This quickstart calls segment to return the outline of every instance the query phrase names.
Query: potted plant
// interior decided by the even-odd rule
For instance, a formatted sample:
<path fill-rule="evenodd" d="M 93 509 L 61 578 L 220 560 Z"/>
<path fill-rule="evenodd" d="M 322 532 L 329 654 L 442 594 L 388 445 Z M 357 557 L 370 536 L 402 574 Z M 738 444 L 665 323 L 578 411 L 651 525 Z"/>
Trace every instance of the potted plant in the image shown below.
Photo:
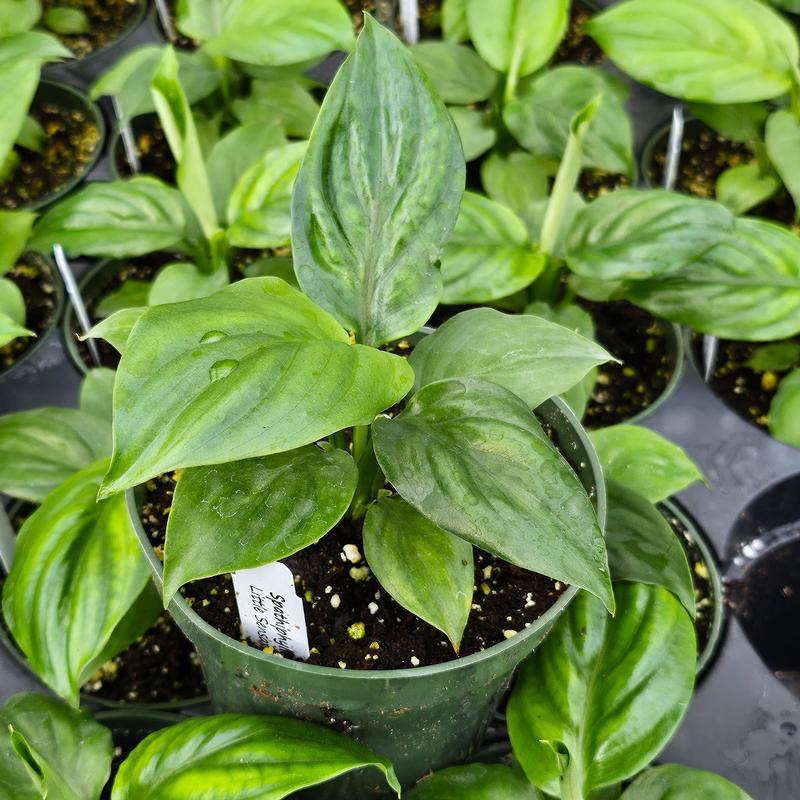
<path fill-rule="evenodd" d="M 602 532 L 603 490 L 587 441 L 566 407 L 547 398 L 568 388 L 608 354 L 588 339 L 544 320 L 480 309 L 454 318 L 416 346 L 409 360 L 379 347 L 408 352 L 404 338 L 420 328 L 438 303 L 441 283 L 433 265 L 456 217 L 463 187 L 464 166 L 457 134 L 440 100 L 399 41 L 368 18 L 357 47 L 327 94 L 294 189 L 292 237 L 295 271 L 305 295 L 276 277 L 247 278 L 201 300 L 148 308 L 131 327 L 114 314 L 95 332 L 112 339 L 123 354 L 115 385 L 116 455 L 100 494 L 111 496 L 181 468 L 173 497 L 162 495 L 162 510 L 170 506 L 164 554 L 164 599 L 199 649 L 211 690 L 220 708 L 270 710 L 347 725 L 360 740 L 388 747 L 405 782 L 476 744 L 513 666 L 532 648 L 581 584 L 609 599 Z M 249 647 L 202 620 L 203 608 L 231 609 L 221 589 L 199 596 L 201 580 L 291 557 L 302 586 L 317 664 L 269 654 L 286 646 Z M 477 604 L 491 605 L 492 580 L 521 580 L 530 586 L 488 632 L 467 631 L 476 562 L 481 566 Z M 346 554 L 331 578 L 349 583 L 350 598 L 313 583 L 310 570 L 327 569 L 320 548 Z M 443 441 L 410 473 L 407 447 L 427 440 L 439 418 L 458 449 Z M 147 372 L 183 386 L 154 402 L 138 377 L 141 358 L 148 359 Z M 131 513 L 159 581 L 163 572 L 130 490 Z M 401 566 L 409 557 L 404 542 L 412 535 L 426 557 L 411 569 Z M 465 330 L 487 347 L 480 357 L 461 355 Z M 575 463 L 575 471 L 540 429 L 533 407 Z M 390 614 L 414 626 L 417 641 L 406 643 Z M 531 571 L 546 572 L 539 615 Z M 331 614 L 344 628 L 335 644 L 325 635 Z M 380 642 L 368 635 L 386 624 L 396 633 Z M 223 440 L 201 430 L 219 424 L 229 429 Z M 211 385 L 215 413 L 200 411 Z M 196 407 L 189 415 L 168 406 L 172 401 Z M 192 608 L 177 590 L 188 582 Z M 173 421 L 200 425 L 170 432 Z M 364 697 L 373 698 L 382 711 L 364 707 Z M 391 418 L 375 416 L 404 402 Z M 342 652 L 358 653 L 358 663 L 344 661 Z M 352 606 L 369 586 L 369 602 Z M 381 129 L 370 129 L 379 107 Z M 152 351 L 169 339 L 171 351 Z M 513 633 L 505 617 L 520 620 Z M 239 544 L 208 547 L 213 540 Z M 442 577 L 431 588 L 431 570 Z M 170 319 L 167 340 L 160 329 Z"/>
<path fill-rule="evenodd" d="M 38 208 L 68 191 L 84 177 L 100 155 L 104 133 L 103 115 L 79 91 L 65 84 L 40 80 L 41 66 L 48 62 L 68 57 L 70 53 L 57 39 L 43 32 L 27 30 L 36 22 L 25 15 L 8 9 L 3 12 L 9 18 L 0 29 L 0 92 L 4 124 L 0 141 L 0 209 Z M 34 4 L 16 2 L 11 5 L 29 8 Z"/>
<path fill-rule="evenodd" d="M 80 687 L 82 700 L 109 706 L 125 703 L 179 707 L 203 701 L 204 685 L 192 648 L 168 617 L 159 613 L 158 599 L 151 590 L 147 569 L 123 510 L 121 519 L 107 503 L 94 503 L 96 474 L 111 450 L 111 390 L 114 376 L 108 369 L 93 370 L 82 383 L 80 409 L 50 407 L 21 411 L 0 417 L 0 491 L 21 501 L 9 509 L 10 522 L 0 531 L 0 549 L 4 570 L 4 620 L 26 658 L 24 663 L 57 693 L 74 703 Z M 114 582 L 114 603 L 103 594 L 109 574 L 118 571 L 132 583 Z M 31 613 L 33 593 L 40 598 L 40 613 Z M 15 656 L 20 652 L 8 642 Z"/>

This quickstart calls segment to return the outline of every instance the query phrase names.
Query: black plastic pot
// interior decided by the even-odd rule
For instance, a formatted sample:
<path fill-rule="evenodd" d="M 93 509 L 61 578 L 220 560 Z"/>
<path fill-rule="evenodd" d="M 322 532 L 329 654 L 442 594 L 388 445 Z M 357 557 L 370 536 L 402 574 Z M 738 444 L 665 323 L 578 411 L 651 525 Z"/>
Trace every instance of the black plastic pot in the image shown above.
<path fill-rule="evenodd" d="M 168 607 L 175 620 L 197 648 L 215 707 L 219 710 L 287 715 L 333 726 L 346 726 L 354 738 L 392 761 L 403 784 L 410 787 L 425 772 L 469 758 L 479 745 L 514 669 L 544 637 L 578 591 L 572 586 L 537 622 L 515 636 L 484 651 L 451 662 L 413 669 L 365 671 L 321 667 L 270 655 L 228 637 L 201 619 L 179 593 Z M 579 475 L 588 491 L 594 486 L 599 521 L 604 526 L 606 502 L 602 474 L 590 441 L 567 406 L 557 398 L 541 404 L 536 413 L 553 427 L 561 445 L 579 464 Z M 385 796 L 386 787 L 369 774 L 355 774 L 333 783 L 329 789 L 319 791 L 318 797 Z M 127 492 L 129 512 L 157 583 L 160 587 L 164 570 L 140 522 L 134 490 Z"/>

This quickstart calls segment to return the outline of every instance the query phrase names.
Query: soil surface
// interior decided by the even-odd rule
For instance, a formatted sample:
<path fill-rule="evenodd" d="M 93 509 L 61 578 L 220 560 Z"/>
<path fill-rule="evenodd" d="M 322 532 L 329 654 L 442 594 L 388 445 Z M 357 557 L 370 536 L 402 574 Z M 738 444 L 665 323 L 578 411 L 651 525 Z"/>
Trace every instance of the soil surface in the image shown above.
<path fill-rule="evenodd" d="M 182 50 L 191 51 L 195 50 L 200 46 L 200 42 L 185 35 L 181 34 L 177 27 L 177 4 L 178 0 L 166 0 L 166 4 L 171 21 L 173 29 L 176 35 L 172 42 L 175 47 Z M 164 31 L 165 35 L 166 38 L 166 31 Z"/>
<path fill-rule="evenodd" d="M 0 183 L 0 208 L 7 209 L 24 208 L 59 191 L 73 178 L 82 172 L 91 160 L 100 144 L 100 133 L 90 113 L 82 109 L 69 109 L 53 103 L 40 103 L 31 107 L 31 114 L 43 128 L 45 136 L 41 154 L 17 145 L 14 149 L 18 162 L 5 180 Z"/>
<path fill-rule="evenodd" d="M 617 189 L 631 186 L 631 180 L 626 176 L 622 174 L 609 172 L 597 169 L 584 169 L 580 175 L 578 182 L 578 188 L 583 197 L 588 200 L 592 200 L 609 192 Z"/>
<path fill-rule="evenodd" d="M 37 335 L 33 337 L 19 337 L 0 348 L 0 372 L 10 367 L 38 342 L 53 323 L 57 305 L 56 278 L 47 261 L 36 253 L 25 253 L 14 267 L 6 273 L 3 277 L 15 283 L 21 291 L 25 300 L 26 312 L 25 326 Z"/>
<path fill-rule="evenodd" d="M 569 27 L 553 59 L 555 64 L 567 62 L 590 66 L 599 64 L 605 59 L 605 55 L 598 45 L 585 33 L 584 26 L 596 14 L 591 8 L 578 0 L 574 0 L 571 6 Z"/>
<path fill-rule="evenodd" d="M 360 524 L 345 520 L 316 544 L 282 561 L 294 572 L 298 596 L 302 597 L 312 654 L 308 663 L 340 668 L 378 670 L 438 664 L 458 657 L 444 635 L 394 602 L 366 568 L 363 557 L 352 563 L 345 554 L 345 545 L 352 545 L 363 553 Z M 567 588 L 564 584 L 504 562 L 475 548 L 475 590 L 472 610 L 461 647 L 461 656 L 470 655 L 505 640 L 539 618 Z M 187 584 L 180 591 L 200 617 L 233 639 L 243 641 L 232 581 L 229 574 Z M 157 553 L 161 556 L 175 482 L 171 475 L 164 475 L 146 485 L 147 495 L 139 514 Z"/>
<path fill-rule="evenodd" d="M 602 364 L 598 369 L 598 378 L 583 419 L 584 426 L 590 430 L 616 424 L 630 419 L 646 409 L 658 400 L 667 387 L 674 373 L 674 361 L 669 350 L 669 339 L 656 318 L 647 312 L 625 301 L 598 303 L 580 300 L 579 304 L 589 312 L 593 319 L 597 341 L 623 363 Z"/>
<path fill-rule="evenodd" d="M 141 172 L 148 175 L 152 175 L 170 184 L 174 183 L 176 164 L 160 122 L 155 115 L 147 115 L 135 119 L 132 124 L 136 152 L 139 158 Z M 121 136 L 115 140 L 115 147 L 113 155 L 115 166 L 120 176 L 126 177 L 134 174 L 127 159 Z"/>
<path fill-rule="evenodd" d="M 764 347 L 766 343 L 725 340 L 719 340 L 719 347 L 715 369 L 709 384 L 710 388 L 731 408 L 747 421 L 763 429 L 768 427 L 770 406 L 781 381 L 791 370 L 776 370 L 756 371 L 745 363 L 759 350 Z M 702 370 L 703 358 L 703 335 L 695 334 L 691 340 L 696 362 Z M 800 344 L 800 335 L 780 342 Z"/>
<path fill-rule="evenodd" d="M 43 21 L 46 26 L 46 15 L 51 9 L 64 7 L 78 9 L 86 15 L 90 28 L 89 32 L 77 34 L 56 34 L 66 47 L 78 58 L 82 58 L 110 44 L 124 32 L 133 21 L 138 9 L 142 4 L 142 0 L 42 0 Z"/>
<path fill-rule="evenodd" d="M 731 167 L 749 163 L 755 159 L 753 151 L 747 144 L 730 141 L 702 123 L 695 120 L 686 124 L 678 176 L 676 183 L 676 190 L 704 198 L 715 198 L 716 181 L 723 172 Z M 783 190 L 772 198 L 748 211 L 748 215 L 763 217 L 794 227 L 800 233 L 800 227 L 795 225 L 795 208 L 790 196 Z M 646 176 L 653 185 L 661 186 L 663 181 L 668 135 L 665 131 L 654 149 L 651 162 L 645 165 Z"/>

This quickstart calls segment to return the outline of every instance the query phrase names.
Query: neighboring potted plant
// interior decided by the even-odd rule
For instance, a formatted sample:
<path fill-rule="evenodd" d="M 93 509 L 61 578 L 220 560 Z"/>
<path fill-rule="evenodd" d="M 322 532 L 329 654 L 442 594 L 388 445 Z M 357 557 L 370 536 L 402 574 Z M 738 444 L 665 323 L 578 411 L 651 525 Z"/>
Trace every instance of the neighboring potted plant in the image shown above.
<path fill-rule="evenodd" d="M 455 317 L 415 347 L 409 360 L 379 347 L 408 352 L 402 339 L 421 328 L 438 302 L 441 283 L 433 265 L 457 215 L 465 171 L 457 135 L 444 107 L 408 53 L 390 33 L 368 19 L 355 54 L 346 62 L 327 95 L 294 189 L 292 245 L 300 292 L 275 277 L 245 279 L 204 299 L 148 308 L 131 327 L 114 314 L 95 332 L 111 336 L 123 354 L 115 386 L 115 457 L 100 494 L 109 496 L 182 468 L 173 497 L 165 496 L 164 599 L 199 648 L 212 693 L 220 707 L 274 709 L 319 720 L 340 719 L 362 740 L 388 748 L 405 782 L 477 744 L 499 692 L 516 662 L 529 652 L 580 585 L 609 600 L 602 532 L 603 488 L 586 439 L 565 407 L 546 398 L 568 388 L 608 354 L 569 329 L 529 316 L 507 316 L 485 308 Z M 251 648 L 201 620 L 229 607 L 232 596 L 217 588 L 200 599 L 198 581 L 289 557 L 301 585 L 305 574 L 312 655 L 319 667 Z M 485 632 L 471 605 L 490 604 L 495 580 L 530 587 Z M 330 579 L 347 582 L 352 598 L 317 586 L 311 571 L 325 568 L 324 548 L 350 554 Z M 405 449 L 427 441 L 441 418 L 444 438 L 422 463 Z M 138 504 L 128 492 L 139 535 L 159 579 L 163 569 L 138 518 Z M 147 372 L 182 387 L 178 392 L 140 383 L 139 358 L 148 361 Z M 544 434 L 533 408 L 575 464 L 575 471 Z M 323 636 L 331 616 L 343 626 L 338 647 Z M 462 724 L 451 725 L 455 697 L 463 692 L 474 699 L 458 709 Z M 414 627 L 417 641 L 406 642 L 390 613 Z M 412 535 L 425 559 L 409 563 L 408 544 Z M 379 697 L 383 715 L 363 706 L 364 696 Z M 463 354 L 465 334 L 486 349 Z M 369 636 L 372 628 L 395 632 L 382 643 Z M 391 418 L 375 416 L 404 402 L 405 410 Z M 470 600 L 478 563 L 481 576 L 477 601 Z M 177 591 L 188 582 L 194 611 Z M 228 429 L 219 439 L 208 426 Z M 369 601 L 357 601 L 369 584 Z"/>

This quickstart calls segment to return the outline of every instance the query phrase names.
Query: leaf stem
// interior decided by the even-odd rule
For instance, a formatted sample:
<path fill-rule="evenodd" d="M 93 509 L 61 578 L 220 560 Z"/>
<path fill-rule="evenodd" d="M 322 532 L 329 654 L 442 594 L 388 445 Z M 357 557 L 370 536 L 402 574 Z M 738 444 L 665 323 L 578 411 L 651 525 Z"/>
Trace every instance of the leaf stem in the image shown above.
<path fill-rule="evenodd" d="M 575 762 L 573 758 L 560 778 L 561 800 L 584 800 L 583 785 L 583 780 L 581 772 L 575 768 Z"/>

